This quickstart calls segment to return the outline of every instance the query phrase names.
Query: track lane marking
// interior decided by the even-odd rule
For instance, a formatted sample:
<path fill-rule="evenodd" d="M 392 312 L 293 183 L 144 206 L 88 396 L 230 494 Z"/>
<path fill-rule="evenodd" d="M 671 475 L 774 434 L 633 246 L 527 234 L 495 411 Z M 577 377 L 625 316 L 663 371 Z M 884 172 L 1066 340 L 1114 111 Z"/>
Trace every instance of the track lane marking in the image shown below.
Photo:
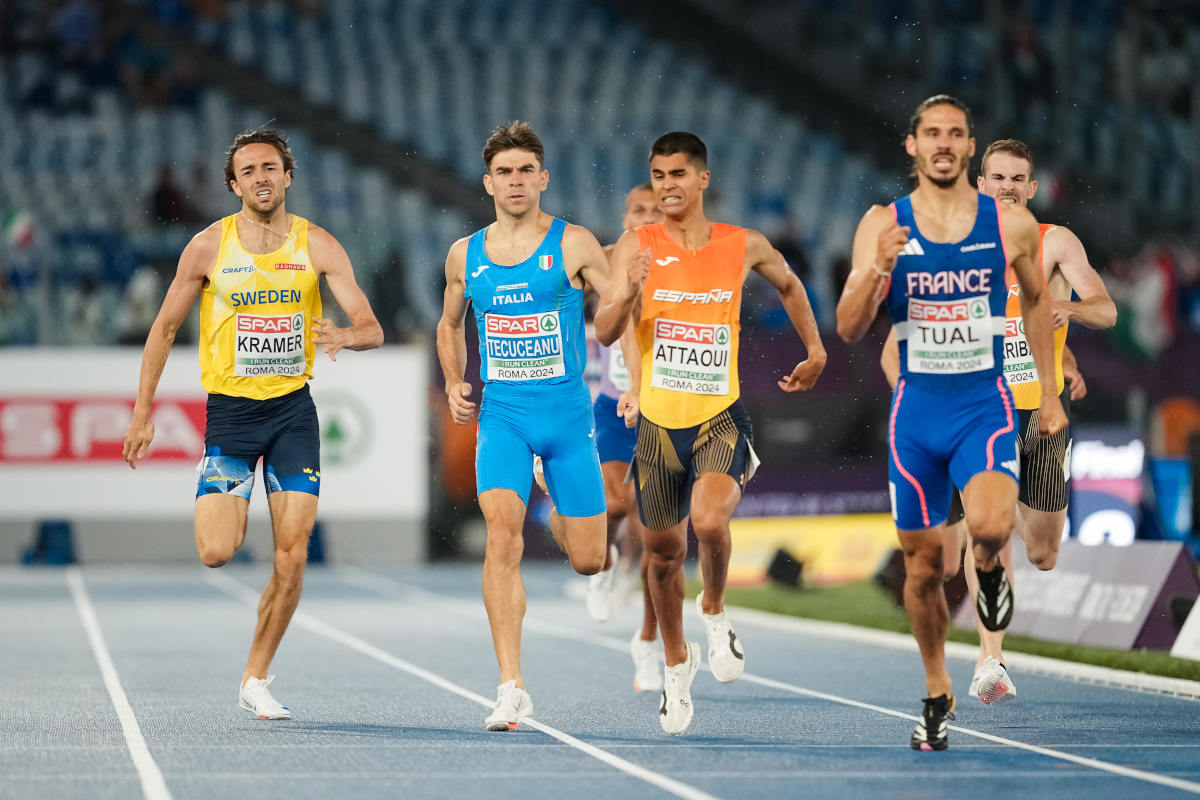
<path fill-rule="evenodd" d="M 167 788 L 161 771 L 149 751 L 138 722 L 126 695 L 106 644 L 94 610 L 78 567 L 70 566 L 66 572 L 66 580 L 93 653 L 100 670 L 104 684 L 118 717 L 130 756 L 139 777 L 143 796 L 148 800 L 171 800 L 172 796 Z"/>
<path fill-rule="evenodd" d="M 950 729 L 966 735 L 1128 778 L 1170 787 L 1194 794 L 1200 794 L 1200 783 L 1171 777 L 1030 744 L 951 724 Z M 478 616 L 478 604 L 419 588 L 360 568 L 336 567 L 334 572 L 349 583 L 394 596 L 423 596 L 457 612 Z M 792 684 L 744 672 L 740 679 L 770 688 L 917 722 L 920 716 L 832 694 L 808 689 Z M 524 623 L 525 629 L 624 653 L 628 653 L 628 643 L 611 637 L 532 618 L 527 614 Z M 864 638 L 865 643 L 875 643 Z"/>
<path fill-rule="evenodd" d="M 495 705 L 494 701 L 458 685 L 439 675 L 389 653 L 352 634 L 347 633 L 304 612 L 297 611 L 292 618 L 292 623 L 387 665 L 402 671 L 454 694 L 490 709 Z M 632 763 L 530 717 L 522 721 L 526 725 L 566 744 L 618 770 L 648 783 L 685 800 L 718 800 L 714 796 L 681 782 Z M 206 580 L 219 590 L 241 602 L 257 608 L 260 597 L 243 584 L 228 576 L 214 572 L 206 575 Z"/>

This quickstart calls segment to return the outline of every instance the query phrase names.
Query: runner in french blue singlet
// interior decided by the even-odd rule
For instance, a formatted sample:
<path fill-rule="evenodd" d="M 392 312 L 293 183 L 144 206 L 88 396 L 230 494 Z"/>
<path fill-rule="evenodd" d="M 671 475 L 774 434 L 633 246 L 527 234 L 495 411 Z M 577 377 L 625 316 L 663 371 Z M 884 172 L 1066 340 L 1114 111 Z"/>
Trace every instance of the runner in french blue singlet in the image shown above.
<path fill-rule="evenodd" d="M 962 489 L 979 472 L 997 470 L 1018 479 L 1015 412 L 1011 394 L 1003 377 L 1003 344 L 1007 290 L 1004 278 L 1007 264 L 999 227 L 996 201 L 979 193 L 974 227 L 966 239 L 950 244 L 932 242 L 922 236 L 913 217 L 911 198 L 905 197 L 891 205 L 897 224 L 910 228 L 909 241 L 895 264 L 885 303 L 895 323 L 900 353 L 900 377 L 895 390 L 889 427 L 889 488 L 897 527 L 908 530 L 928 529 L 945 521 L 954 484 Z"/>
<path fill-rule="evenodd" d="M 513 490 L 528 504 L 533 453 L 542 456 L 549 493 L 561 515 L 583 517 L 605 512 L 605 502 L 595 439 L 591 397 L 582 376 L 586 355 L 583 314 L 583 291 L 571 286 L 564 269 L 561 242 L 565 222 L 556 218 L 542 243 L 528 260 L 513 266 L 495 264 L 488 257 L 483 243 L 487 228 L 471 236 L 467 249 L 466 296 L 472 303 L 480 341 L 481 377 L 485 384 L 481 409 L 476 461 L 477 493 L 501 487 Z"/>
<path fill-rule="evenodd" d="M 1040 374 L 1050 374 L 1053 366 L 1051 303 L 1036 258 L 1041 237 L 1036 221 L 1022 206 L 1000 206 L 968 184 L 967 170 L 975 149 L 969 109 L 958 99 L 939 94 L 922 102 L 910 120 L 904 147 L 913 161 L 916 190 L 888 207 L 873 206 L 862 219 L 855 234 L 852 269 L 837 307 L 838 334 L 849 343 L 865 336 L 882 301 L 888 305 L 899 344 L 899 373 L 889 419 L 889 491 L 905 566 L 905 605 L 924 666 L 927 692 L 922 715 L 909 740 L 913 750 L 946 750 L 955 703 L 944 651 L 948 614 L 941 580 L 945 573 L 942 523 L 946 520 L 953 485 L 961 490 L 979 585 L 977 611 L 987 630 L 1004 629 L 1012 617 L 1013 597 L 999 555 L 1011 535 L 1017 496 L 1016 410 L 1002 371 L 1007 267 L 1017 276 L 1030 349 Z M 1041 392 L 1039 434 L 1054 435 L 1067 421 L 1053 386 Z"/>

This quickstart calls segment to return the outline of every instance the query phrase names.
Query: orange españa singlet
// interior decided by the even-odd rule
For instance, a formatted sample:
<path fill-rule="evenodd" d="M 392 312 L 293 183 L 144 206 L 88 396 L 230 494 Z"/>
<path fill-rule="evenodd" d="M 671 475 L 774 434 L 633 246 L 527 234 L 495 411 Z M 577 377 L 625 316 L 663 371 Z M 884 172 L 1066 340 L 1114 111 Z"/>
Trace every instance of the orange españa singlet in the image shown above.
<path fill-rule="evenodd" d="M 1026 338 L 1019 297 L 1019 284 L 1010 265 L 1006 271 L 1006 281 L 1008 285 L 1008 296 L 1006 306 L 1006 332 L 1004 348 L 1004 373 L 1018 409 L 1025 410 L 1037 409 L 1040 405 L 1041 391 L 1039 378 L 1031 350 Z M 1055 373 L 1057 393 L 1061 394 L 1065 384 L 1062 365 L 1062 359 L 1068 326 L 1064 326 L 1053 331 Z M 1045 283 L 1045 267 L 1043 263 L 1044 239 L 1048 232 L 1057 226 L 1041 222 L 1039 226 L 1041 235 L 1037 260 Z"/>
<path fill-rule="evenodd" d="M 738 366 L 740 315 L 746 246 L 746 229 L 713 222 L 710 242 L 698 251 L 686 250 L 670 238 L 663 223 L 638 227 L 639 249 L 651 251 L 651 263 L 643 294 L 642 312 L 635 331 L 642 358 L 642 383 L 640 395 L 640 413 L 661 427 L 676 429 L 694 427 L 718 415 L 740 397 Z"/>

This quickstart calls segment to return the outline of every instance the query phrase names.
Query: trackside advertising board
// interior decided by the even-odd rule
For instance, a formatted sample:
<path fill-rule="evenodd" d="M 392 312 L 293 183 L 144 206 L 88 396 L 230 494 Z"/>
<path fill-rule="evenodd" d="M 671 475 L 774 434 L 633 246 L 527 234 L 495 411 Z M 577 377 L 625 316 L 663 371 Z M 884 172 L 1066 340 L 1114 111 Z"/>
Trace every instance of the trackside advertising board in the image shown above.
<path fill-rule="evenodd" d="M 122 442 L 133 410 L 141 359 L 141 348 L 81 349 L 12 349 L 0 353 L 0 486 L 0 518 L 119 518 L 127 516 L 192 519 L 197 466 L 203 454 L 206 395 L 201 388 L 195 345 L 173 349 L 159 384 L 154 407 L 155 438 L 146 460 L 133 471 L 121 460 Z M 366 352 L 341 351 L 336 362 L 318 352 L 311 386 L 321 430 L 321 518 L 423 518 L 427 509 L 427 355 L 419 348 L 389 347 Z M 251 504 L 252 516 L 267 515 L 260 464 Z"/>

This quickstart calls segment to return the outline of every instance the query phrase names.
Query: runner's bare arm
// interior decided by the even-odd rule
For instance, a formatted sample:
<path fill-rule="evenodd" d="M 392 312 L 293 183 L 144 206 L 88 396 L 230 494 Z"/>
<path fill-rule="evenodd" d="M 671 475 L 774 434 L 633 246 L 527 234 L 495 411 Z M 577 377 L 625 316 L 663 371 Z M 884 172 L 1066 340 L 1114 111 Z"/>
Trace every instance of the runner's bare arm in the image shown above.
<path fill-rule="evenodd" d="M 454 242 L 448 254 L 445 267 L 446 287 L 444 294 L 443 311 L 437 327 L 437 349 L 444 376 L 445 389 L 452 418 L 456 424 L 466 424 L 474 413 L 476 404 L 467 400 L 473 388 L 465 379 L 466 357 L 465 321 L 467 310 L 466 288 L 465 284 L 467 237 Z"/>
<path fill-rule="evenodd" d="M 1051 300 L 1037 256 L 1040 240 L 1040 231 L 1034 218 L 1022 205 L 1002 206 L 1004 244 L 1010 259 L 1010 264 L 1018 280 L 1021 310 L 1027 333 L 1027 338 L 1039 375 L 1054 375 L 1053 323 L 1050 310 Z M 1053 381 L 1042 381 L 1038 428 L 1043 436 L 1053 435 L 1066 426 L 1067 421 Z"/>
<path fill-rule="evenodd" d="M 622 333 L 620 340 L 621 351 L 625 361 L 630 382 L 630 388 L 622 394 L 618 401 L 617 408 L 617 415 L 623 418 L 627 427 L 631 428 L 635 426 L 640 412 L 641 358 L 636 339 L 636 321 L 631 319 Z"/>
<path fill-rule="evenodd" d="M 751 230 L 747 232 L 746 257 L 749 267 L 765 279 L 778 292 L 786 313 L 805 345 L 807 357 L 777 383 L 786 392 L 806 391 L 814 385 L 824 368 L 827 357 L 805 288 L 800 280 L 787 264 L 781 253 L 760 233 Z"/>
<path fill-rule="evenodd" d="M 383 331 L 372 310 L 368 300 L 356 281 L 349 257 L 338 241 L 324 229 L 314 225 L 310 226 L 309 243 L 312 260 L 318 274 L 323 275 L 336 301 L 351 322 L 351 327 L 339 328 L 329 318 L 315 318 L 312 324 L 313 341 L 334 361 L 340 348 L 361 351 L 379 347 L 383 342 Z"/>
<path fill-rule="evenodd" d="M 889 208 L 877 205 L 868 210 L 858 225 L 854 240 L 850 273 L 836 309 L 838 335 L 846 342 L 858 341 L 868 330 L 887 291 L 897 257 L 907 241 L 908 228 L 897 224 Z"/>
<path fill-rule="evenodd" d="M 1117 310 L 1100 276 L 1090 264 L 1085 249 L 1076 235 L 1067 228 L 1057 227 L 1046 234 L 1044 260 L 1056 264 L 1074 292 L 1082 299 L 1077 302 L 1053 301 L 1054 328 L 1058 328 L 1073 321 L 1094 329 L 1106 329 L 1116 324 Z"/>
<path fill-rule="evenodd" d="M 899 380 L 900 370 L 900 360 L 898 342 L 894 326 L 889 332 L 881 351 L 880 366 L 891 388 L 894 389 Z"/>
<path fill-rule="evenodd" d="M 601 297 L 594 318 L 594 326 L 597 338 L 603 344 L 610 346 L 617 340 L 631 317 L 637 317 L 636 311 L 640 307 L 641 293 L 649 268 L 649 252 L 638 250 L 638 235 L 630 231 L 621 236 L 610 257 L 610 273 L 608 287 Z"/>
<path fill-rule="evenodd" d="M 221 236 L 221 223 L 211 225 L 192 239 L 182 252 L 175 275 L 148 335 L 142 358 L 137 396 L 131 421 L 123 443 L 123 458 L 135 469 L 137 461 L 145 457 L 154 434 L 154 428 L 151 418 L 151 405 L 177 331 L 184 322 L 215 263 Z"/>

